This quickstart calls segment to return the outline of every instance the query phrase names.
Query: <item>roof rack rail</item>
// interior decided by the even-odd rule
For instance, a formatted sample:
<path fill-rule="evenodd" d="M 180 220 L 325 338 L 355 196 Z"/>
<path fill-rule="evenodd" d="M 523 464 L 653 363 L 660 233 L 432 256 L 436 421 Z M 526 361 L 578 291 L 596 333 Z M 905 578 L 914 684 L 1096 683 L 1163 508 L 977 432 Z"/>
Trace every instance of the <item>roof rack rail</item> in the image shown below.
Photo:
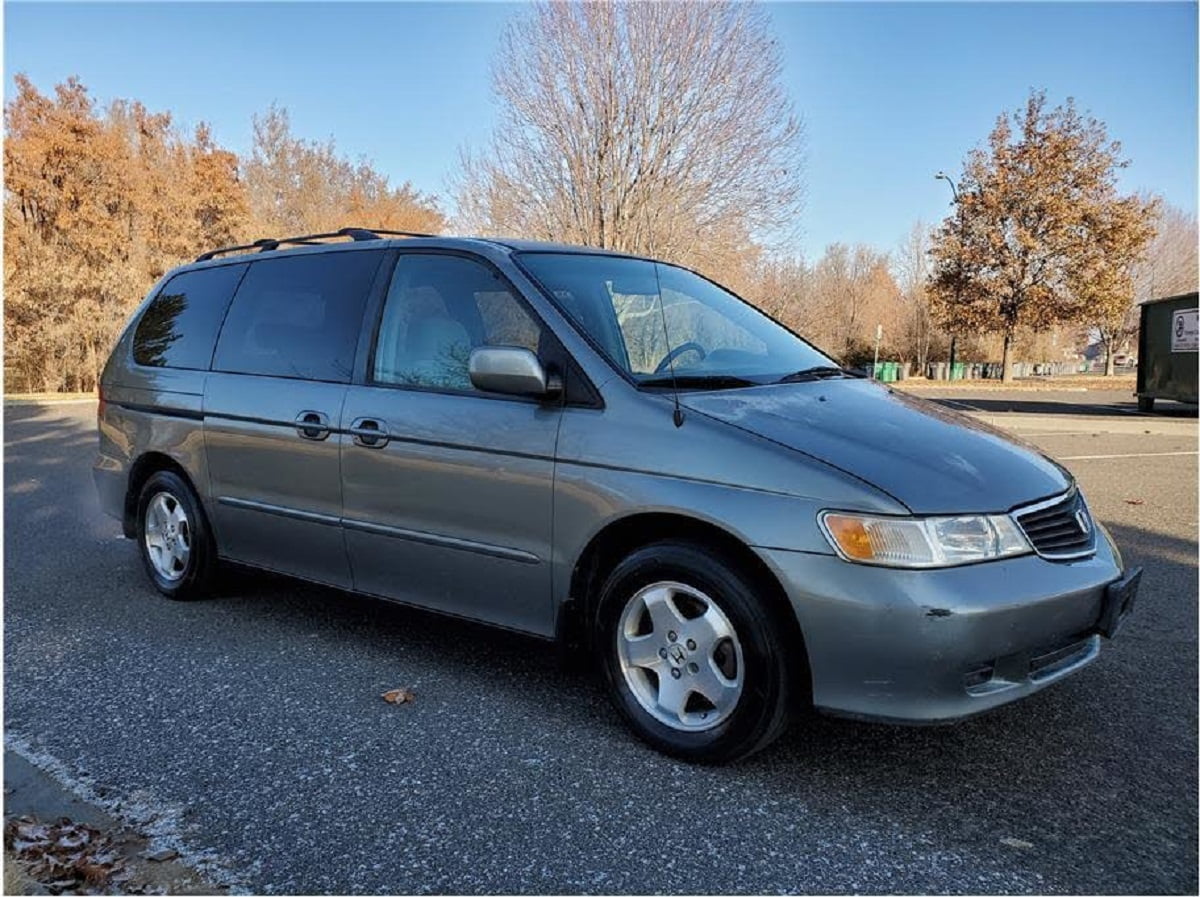
<path fill-rule="evenodd" d="M 347 227 L 334 232 L 321 233 L 282 238 L 263 238 L 250 243 L 218 248 L 204 253 L 196 258 L 195 263 L 210 260 L 218 256 L 238 252 L 247 252 L 255 250 L 260 252 L 273 251 L 285 245 L 320 245 L 320 241 L 342 237 L 348 237 L 354 242 L 384 239 L 387 236 L 401 236 L 419 238 L 425 238 L 438 236 L 433 234 L 390 230 Z"/>

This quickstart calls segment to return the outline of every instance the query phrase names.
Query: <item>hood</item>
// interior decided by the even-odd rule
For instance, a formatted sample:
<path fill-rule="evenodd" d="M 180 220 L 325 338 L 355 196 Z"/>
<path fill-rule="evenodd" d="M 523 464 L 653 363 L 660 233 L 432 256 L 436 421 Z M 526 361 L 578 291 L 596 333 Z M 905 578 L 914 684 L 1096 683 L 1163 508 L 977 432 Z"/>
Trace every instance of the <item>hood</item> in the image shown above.
<path fill-rule="evenodd" d="M 1059 465 L 1017 438 L 934 403 L 898 392 L 869 380 L 841 379 L 782 384 L 726 391 L 682 393 L 679 400 L 685 407 L 809 455 L 880 488 L 918 514 L 1008 511 L 1015 506 L 1063 492 L 1071 483 L 1070 475 Z"/>

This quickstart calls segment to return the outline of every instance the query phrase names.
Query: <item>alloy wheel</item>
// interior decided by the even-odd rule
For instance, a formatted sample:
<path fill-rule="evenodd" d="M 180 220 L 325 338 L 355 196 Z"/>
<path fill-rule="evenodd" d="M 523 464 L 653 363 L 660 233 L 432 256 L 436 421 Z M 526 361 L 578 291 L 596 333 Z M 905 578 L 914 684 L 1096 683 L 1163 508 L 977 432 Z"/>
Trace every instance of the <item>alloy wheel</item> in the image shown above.
<path fill-rule="evenodd" d="M 628 600 L 617 628 L 617 654 L 623 678 L 641 707 L 658 721 L 676 730 L 693 732 L 711 729 L 726 720 L 736 708 L 743 689 L 743 653 L 733 626 L 716 601 L 698 589 L 672 580 L 645 585 Z"/>
<path fill-rule="evenodd" d="M 144 525 L 144 539 L 148 557 L 156 572 L 165 579 L 173 582 L 179 580 L 187 571 L 192 545 L 192 528 L 183 505 L 176 496 L 164 491 L 156 493 L 147 504 Z"/>

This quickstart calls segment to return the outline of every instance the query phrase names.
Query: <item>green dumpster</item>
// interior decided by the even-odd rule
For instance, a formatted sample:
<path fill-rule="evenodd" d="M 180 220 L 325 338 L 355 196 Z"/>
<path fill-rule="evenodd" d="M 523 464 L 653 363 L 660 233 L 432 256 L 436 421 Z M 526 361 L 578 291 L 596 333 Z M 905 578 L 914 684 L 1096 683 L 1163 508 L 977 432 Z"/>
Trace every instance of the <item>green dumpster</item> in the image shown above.
<path fill-rule="evenodd" d="M 1137 398 L 1139 410 L 1151 411 L 1157 398 L 1197 404 L 1198 353 L 1200 338 L 1198 331 L 1198 292 L 1185 294 L 1148 301 L 1142 304 L 1137 365 Z"/>

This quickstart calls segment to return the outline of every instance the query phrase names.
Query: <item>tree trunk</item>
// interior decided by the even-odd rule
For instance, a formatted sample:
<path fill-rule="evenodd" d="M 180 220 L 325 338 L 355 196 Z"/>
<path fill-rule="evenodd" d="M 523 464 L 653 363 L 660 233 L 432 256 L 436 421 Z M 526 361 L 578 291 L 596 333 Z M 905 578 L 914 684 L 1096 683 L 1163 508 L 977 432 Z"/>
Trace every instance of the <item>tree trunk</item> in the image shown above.
<path fill-rule="evenodd" d="M 1012 333 L 1005 333 L 1003 342 L 1002 377 L 1002 382 L 1007 384 L 1013 382 L 1013 371 L 1011 353 Z"/>
<path fill-rule="evenodd" d="M 1110 342 L 1105 345 L 1105 353 L 1106 357 L 1105 366 L 1105 376 L 1113 376 L 1115 372 L 1114 367 L 1114 358 L 1113 343 Z"/>

